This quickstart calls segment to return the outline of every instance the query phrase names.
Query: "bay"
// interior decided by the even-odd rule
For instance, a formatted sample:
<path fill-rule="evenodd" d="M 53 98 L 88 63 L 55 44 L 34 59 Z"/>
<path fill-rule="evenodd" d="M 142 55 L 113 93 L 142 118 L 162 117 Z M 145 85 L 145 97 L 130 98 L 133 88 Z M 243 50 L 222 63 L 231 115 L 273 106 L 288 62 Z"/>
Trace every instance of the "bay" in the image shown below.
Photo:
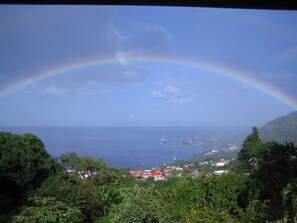
<path fill-rule="evenodd" d="M 0 131 L 6 131 L 18 134 L 30 133 L 35 135 L 41 139 L 45 145 L 45 147 L 49 154 L 55 157 L 68 152 L 75 152 L 79 155 L 88 155 L 94 158 L 103 158 L 108 166 L 112 166 L 124 168 L 146 168 L 171 162 L 175 159 L 180 160 L 188 160 L 195 154 L 203 152 L 206 148 L 183 144 L 179 141 L 184 138 L 195 137 L 201 138 L 222 137 L 227 138 L 245 136 L 251 128 L 244 127 L 0 127 Z"/>

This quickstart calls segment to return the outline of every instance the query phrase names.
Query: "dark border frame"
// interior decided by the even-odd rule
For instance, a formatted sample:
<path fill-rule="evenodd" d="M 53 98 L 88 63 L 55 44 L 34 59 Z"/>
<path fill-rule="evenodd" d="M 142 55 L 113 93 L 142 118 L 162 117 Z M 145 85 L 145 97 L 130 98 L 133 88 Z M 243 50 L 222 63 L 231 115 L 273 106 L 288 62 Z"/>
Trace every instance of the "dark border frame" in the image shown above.
<path fill-rule="evenodd" d="M 33 4 L 44 5 L 49 4 L 78 5 L 116 5 L 153 6 L 170 6 L 193 7 L 201 7 L 224 8 L 232 8 L 255 9 L 262 9 L 285 10 L 297 10 L 297 0 L 260 0 L 256 1 L 250 0 L 0 0 L 0 4 Z"/>

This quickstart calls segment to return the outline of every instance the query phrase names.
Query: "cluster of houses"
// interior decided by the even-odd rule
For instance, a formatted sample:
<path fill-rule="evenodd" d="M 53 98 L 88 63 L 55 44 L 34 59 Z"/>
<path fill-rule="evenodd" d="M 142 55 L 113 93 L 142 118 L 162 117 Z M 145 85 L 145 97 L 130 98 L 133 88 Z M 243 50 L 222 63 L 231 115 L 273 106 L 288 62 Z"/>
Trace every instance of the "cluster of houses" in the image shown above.
<path fill-rule="evenodd" d="M 203 154 L 206 155 L 210 155 L 220 152 L 220 151 L 229 152 L 235 151 L 240 149 L 240 146 L 236 144 L 228 144 L 225 146 L 221 147 L 217 149 L 212 149 L 209 151 Z"/>
<path fill-rule="evenodd" d="M 146 179 L 151 178 L 149 177 L 153 177 L 154 179 L 154 181 L 158 181 L 165 180 L 165 177 L 161 171 L 151 170 L 130 170 L 130 174 L 135 177 L 140 177 Z"/>
<path fill-rule="evenodd" d="M 166 177 L 170 177 L 174 172 L 176 175 L 177 176 L 181 176 L 181 172 L 185 169 L 177 166 L 166 166 L 163 170 L 163 171 L 160 170 L 162 169 L 158 167 L 151 169 L 153 170 L 146 169 L 148 170 L 130 170 L 130 174 L 135 177 L 140 177 L 146 179 L 150 177 L 154 178 L 154 181 L 160 181 L 165 180 Z"/>
<path fill-rule="evenodd" d="M 152 169 L 141 170 L 133 169 L 135 170 L 130 170 L 130 174 L 135 177 L 138 177 L 145 180 L 146 179 L 150 178 L 150 177 L 154 179 L 154 181 L 161 181 L 166 179 L 166 177 L 175 176 L 180 177 L 178 176 L 182 176 L 182 171 L 187 168 L 187 173 L 192 177 L 198 177 L 202 175 L 196 168 L 197 164 L 190 164 L 192 163 L 182 166 L 184 167 L 174 166 L 167 166 L 164 168 L 157 167 Z M 218 162 L 206 161 L 198 163 L 198 166 L 202 166 L 207 165 L 213 167 L 223 167 L 229 164 L 230 160 L 221 159 Z M 223 174 L 227 172 L 226 170 L 215 170 L 207 173 L 206 175 L 219 175 Z"/>
<path fill-rule="evenodd" d="M 162 169 L 159 167 L 154 168 L 150 169 L 142 170 L 137 169 L 129 171 L 132 176 L 137 177 L 146 180 L 144 179 L 153 178 L 155 182 L 156 181 L 161 181 L 166 179 L 166 177 L 175 176 L 179 177 L 182 176 L 182 173 L 187 174 L 192 177 L 198 177 L 202 175 L 197 169 L 197 168 L 202 167 L 206 165 L 209 167 L 223 167 L 229 164 L 230 160 L 229 160 L 222 159 L 217 162 L 213 162 L 212 160 L 208 161 L 201 162 L 194 164 L 193 163 L 187 164 L 182 167 L 171 165 L 173 166 L 166 166 L 162 167 Z M 89 170 L 81 171 L 70 169 L 65 170 L 69 173 L 75 173 L 79 175 L 82 179 L 92 178 L 93 176 L 97 174 L 98 173 Z M 215 170 L 213 171 L 207 172 L 206 175 L 219 175 L 223 174 L 227 172 L 226 170 Z M 184 172 L 182 171 L 187 170 Z"/>
<path fill-rule="evenodd" d="M 229 164 L 230 160 L 221 159 L 221 160 L 217 162 L 213 162 L 212 160 L 208 161 L 199 162 L 198 164 L 201 166 L 206 166 L 204 165 L 215 167 L 223 167 Z"/>
<path fill-rule="evenodd" d="M 88 170 L 83 171 L 79 171 L 72 169 L 67 169 L 66 172 L 69 173 L 74 173 L 78 174 L 80 178 L 84 179 L 91 178 L 98 173 L 96 173 L 96 172 Z"/>

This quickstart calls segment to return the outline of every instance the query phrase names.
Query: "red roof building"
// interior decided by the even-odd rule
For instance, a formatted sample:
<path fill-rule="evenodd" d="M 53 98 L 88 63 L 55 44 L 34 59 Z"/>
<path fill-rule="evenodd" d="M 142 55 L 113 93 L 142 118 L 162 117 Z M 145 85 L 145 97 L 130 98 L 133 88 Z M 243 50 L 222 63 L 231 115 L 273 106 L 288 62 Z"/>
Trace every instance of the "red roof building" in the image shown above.
<path fill-rule="evenodd" d="M 156 176 L 162 176 L 162 173 L 158 171 L 153 171 L 151 174 L 151 176 L 155 177 Z"/>

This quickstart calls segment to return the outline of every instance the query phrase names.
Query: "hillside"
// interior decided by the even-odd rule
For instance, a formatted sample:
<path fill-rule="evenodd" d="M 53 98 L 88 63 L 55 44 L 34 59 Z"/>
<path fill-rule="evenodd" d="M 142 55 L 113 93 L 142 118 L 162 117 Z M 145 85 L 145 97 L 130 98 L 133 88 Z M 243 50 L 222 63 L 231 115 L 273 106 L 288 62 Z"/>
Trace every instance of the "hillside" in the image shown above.
<path fill-rule="evenodd" d="M 294 143 L 296 146 L 297 142 L 297 111 L 296 111 L 289 113 L 290 114 L 278 118 L 274 120 L 269 122 L 259 129 L 261 139 L 263 139 L 263 141 L 267 141 L 274 140 L 279 142 L 282 143 L 290 141 Z"/>

